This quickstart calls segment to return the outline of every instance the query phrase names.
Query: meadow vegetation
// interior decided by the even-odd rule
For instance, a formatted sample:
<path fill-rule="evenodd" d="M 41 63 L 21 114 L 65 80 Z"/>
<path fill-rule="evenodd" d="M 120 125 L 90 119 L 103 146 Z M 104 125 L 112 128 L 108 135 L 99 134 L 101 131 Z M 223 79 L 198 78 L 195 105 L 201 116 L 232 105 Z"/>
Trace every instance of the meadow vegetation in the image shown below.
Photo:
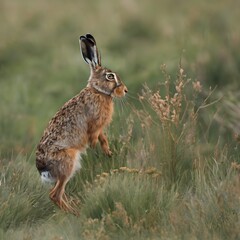
<path fill-rule="evenodd" d="M 0 153 L 0 239 L 196 239 L 240 239 L 240 162 L 239 158 L 240 124 L 239 91 L 240 65 L 239 48 L 240 44 L 239 11 L 240 4 L 233 0 L 208 1 L 186 0 L 180 2 L 151 0 L 95 1 L 56 1 L 2 0 L 0 4 Z M 100 147 L 89 149 L 83 157 L 81 171 L 72 178 L 67 187 L 67 193 L 79 204 L 80 218 L 61 211 L 48 198 L 49 186 L 42 184 L 35 166 L 35 148 L 48 121 L 61 106 L 85 86 L 89 73 L 88 67 L 81 58 L 78 43 L 79 34 L 91 33 L 96 37 L 104 65 L 118 72 L 130 91 L 125 99 L 115 101 L 115 112 L 112 124 L 107 131 L 113 155 L 110 159 L 102 153 Z"/>

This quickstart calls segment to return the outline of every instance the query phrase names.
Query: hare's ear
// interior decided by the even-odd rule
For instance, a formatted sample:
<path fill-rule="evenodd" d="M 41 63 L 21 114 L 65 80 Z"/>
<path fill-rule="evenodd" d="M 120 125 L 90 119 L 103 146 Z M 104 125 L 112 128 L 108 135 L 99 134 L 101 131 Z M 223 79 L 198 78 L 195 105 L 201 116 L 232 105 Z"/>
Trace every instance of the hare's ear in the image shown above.
<path fill-rule="evenodd" d="M 90 34 L 86 34 L 86 38 L 93 43 L 93 44 L 94 60 L 98 66 L 101 66 L 101 57 L 97 47 L 96 41 L 94 37 Z"/>
<path fill-rule="evenodd" d="M 91 64 L 92 60 L 91 47 L 89 45 L 87 40 L 85 36 L 80 36 L 79 43 L 80 45 L 80 49 L 82 54 L 83 59 L 89 64 Z"/>
<path fill-rule="evenodd" d="M 89 64 L 91 68 L 96 68 L 96 66 L 101 66 L 99 55 L 96 44 L 96 42 L 92 35 L 88 34 L 85 36 L 81 36 L 80 39 L 80 46 L 82 55 L 84 60 Z"/>

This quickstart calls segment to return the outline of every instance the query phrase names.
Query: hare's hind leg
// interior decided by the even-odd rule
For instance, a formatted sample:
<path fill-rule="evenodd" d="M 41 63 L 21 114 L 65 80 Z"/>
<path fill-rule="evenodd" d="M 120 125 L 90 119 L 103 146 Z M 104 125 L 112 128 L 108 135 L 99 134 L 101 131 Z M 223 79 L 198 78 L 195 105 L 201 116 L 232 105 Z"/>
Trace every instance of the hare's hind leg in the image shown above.
<path fill-rule="evenodd" d="M 57 180 L 56 184 L 52 190 L 50 192 L 49 196 L 52 201 L 61 209 L 68 212 L 72 213 L 75 215 L 79 215 L 77 210 L 75 209 L 68 203 L 69 201 L 65 193 L 65 187 L 68 181 L 68 179 L 64 176 Z"/>
<path fill-rule="evenodd" d="M 77 210 L 72 207 L 69 202 L 69 200 L 65 193 L 65 188 L 67 183 L 77 168 L 76 165 L 79 157 L 79 153 L 78 151 L 73 149 L 69 149 L 62 152 L 59 152 L 59 156 L 60 160 L 59 159 L 58 165 L 55 170 L 56 174 L 56 178 L 57 180 L 54 187 L 52 189 L 49 194 L 50 199 L 57 205 L 58 205 L 60 209 L 70 212 L 76 215 L 78 215 L 78 214 Z M 76 208 L 76 204 L 74 207 Z"/>
<path fill-rule="evenodd" d="M 50 199 L 62 209 L 62 207 L 61 207 L 63 203 L 61 203 L 66 201 L 64 199 L 63 201 L 63 196 L 65 189 L 66 184 L 67 182 L 62 178 L 61 178 L 57 180 L 55 185 L 52 189 L 49 194 Z"/>

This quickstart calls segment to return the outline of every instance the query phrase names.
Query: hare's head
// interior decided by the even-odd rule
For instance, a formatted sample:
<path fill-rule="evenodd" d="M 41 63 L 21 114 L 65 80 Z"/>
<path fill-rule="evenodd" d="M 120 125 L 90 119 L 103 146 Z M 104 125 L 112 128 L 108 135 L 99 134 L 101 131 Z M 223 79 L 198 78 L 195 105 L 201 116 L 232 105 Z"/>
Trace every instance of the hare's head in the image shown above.
<path fill-rule="evenodd" d="M 89 65 L 91 70 L 91 74 L 88 81 L 88 86 L 93 88 L 99 92 L 112 97 L 122 97 L 128 92 L 127 88 L 120 79 L 118 75 L 114 72 L 109 69 L 106 68 L 101 66 L 101 62 L 100 55 L 97 48 L 96 42 L 93 36 L 89 34 L 86 34 L 86 36 L 81 36 L 80 39 L 80 47 L 83 58 Z"/>

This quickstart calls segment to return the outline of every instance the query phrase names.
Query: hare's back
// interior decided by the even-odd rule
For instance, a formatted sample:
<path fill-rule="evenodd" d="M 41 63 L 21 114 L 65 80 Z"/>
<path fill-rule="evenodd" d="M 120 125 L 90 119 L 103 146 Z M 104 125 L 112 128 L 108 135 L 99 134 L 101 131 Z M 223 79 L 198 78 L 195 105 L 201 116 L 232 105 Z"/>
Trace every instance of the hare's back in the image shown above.
<path fill-rule="evenodd" d="M 77 139 L 79 141 L 81 135 L 86 134 L 87 124 L 84 107 L 84 102 L 83 104 L 81 93 L 76 96 L 68 101 L 63 106 L 55 115 L 49 122 L 40 141 L 39 145 L 52 146 L 54 147 L 56 145 L 63 148 L 67 147 L 66 145 L 71 144 L 69 143 L 75 144 Z"/>

